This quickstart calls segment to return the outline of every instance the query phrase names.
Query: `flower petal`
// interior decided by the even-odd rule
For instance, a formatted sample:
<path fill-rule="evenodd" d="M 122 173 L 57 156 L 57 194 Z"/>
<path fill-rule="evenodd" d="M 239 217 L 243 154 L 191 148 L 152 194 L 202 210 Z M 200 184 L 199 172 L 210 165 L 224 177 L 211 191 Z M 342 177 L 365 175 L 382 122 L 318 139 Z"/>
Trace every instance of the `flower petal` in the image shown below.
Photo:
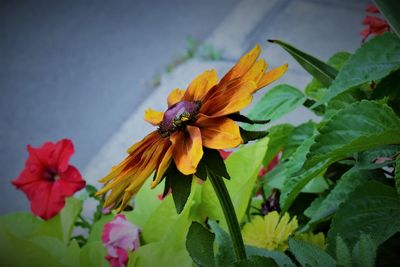
<path fill-rule="evenodd" d="M 208 91 L 210 89 L 215 85 L 217 84 L 218 80 L 217 74 L 215 70 L 207 70 L 195 78 L 189 85 L 183 98 L 183 100 L 190 101 L 192 101 L 201 100 L 203 97 Z"/>
<path fill-rule="evenodd" d="M 150 108 L 146 110 L 144 115 L 144 119 L 148 122 L 155 126 L 159 124 L 163 120 L 164 112 L 157 111 Z"/>
<path fill-rule="evenodd" d="M 196 126 L 200 128 L 202 138 L 203 146 L 214 149 L 221 149 L 234 148 L 243 143 L 240 133 L 239 126 L 232 120 L 226 117 L 210 118 L 200 113 L 196 122 Z"/>
<path fill-rule="evenodd" d="M 202 138 L 201 133 L 199 128 L 192 126 L 187 126 L 186 131 L 180 132 L 175 132 L 170 138 L 174 148 L 173 153 L 173 157 L 176 165 L 179 171 L 184 174 L 187 175 L 195 173 L 198 164 L 201 159 L 203 154 L 202 143 Z"/>
<path fill-rule="evenodd" d="M 226 115 L 231 114 L 237 112 L 241 110 L 251 103 L 252 99 L 252 91 L 256 90 L 257 85 L 253 81 L 243 82 L 239 81 L 241 80 L 235 79 L 237 80 L 229 81 L 223 88 L 219 88 L 214 94 L 210 96 L 206 99 L 201 107 L 199 112 L 211 117 L 217 117 Z"/>
<path fill-rule="evenodd" d="M 265 73 L 257 84 L 257 88 L 254 92 L 261 88 L 266 86 L 270 84 L 278 79 L 285 73 L 288 68 L 288 64 L 283 64 L 285 65 L 280 66 L 269 71 Z"/>
<path fill-rule="evenodd" d="M 160 183 L 161 179 L 165 173 L 165 172 L 168 168 L 170 164 L 172 159 L 173 148 L 172 144 L 165 153 L 165 154 L 159 165 L 157 170 L 157 174 L 155 179 L 152 183 L 151 186 L 152 190 L 154 188 Z"/>
<path fill-rule="evenodd" d="M 180 89 L 176 88 L 178 89 L 174 89 L 169 95 L 167 100 L 168 106 L 169 107 L 181 101 L 185 93 L 185 90 Z"/>
<path fill-rule="evenodd" d="M 261 52 L 261 48 L 259 44 L 257 44 L 253 49 L 243 56 L 240 59 L 236 65 L 221 79 L 220 84 L 224 83 L 233 79 L 243 76 L 253 65 L 256 61 Z"/>

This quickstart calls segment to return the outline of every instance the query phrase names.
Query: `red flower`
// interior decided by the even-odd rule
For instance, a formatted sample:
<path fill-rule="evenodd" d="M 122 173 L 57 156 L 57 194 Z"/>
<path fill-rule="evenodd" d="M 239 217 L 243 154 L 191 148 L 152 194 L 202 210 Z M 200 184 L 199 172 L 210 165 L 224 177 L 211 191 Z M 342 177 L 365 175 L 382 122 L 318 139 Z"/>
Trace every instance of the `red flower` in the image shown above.
<path fill-rule="evenodd" d="M 362 23 L 367 27 L 362 30 L 361 34 L 363 38 L 362 42 L 366 42 L 364 41 L 371 35 L 377 35 L 390 31 L 390 27 L 386 20 L 376 16 L 371 16 L 367 15 L 363 21 Z M 374 5 L 369 4 L 366 9 L 366 11 L 371 13 L 378 14 L 380 13 L 377 7 L 373 6 Z"/>
<path fill-rule="evenodd" d="M 51 218 L 58 214 L 60 210 L 64 207 L 66 197 L 71 196 L 77 191 L 85 187 L 85 182 L 82 178 L 80 172 L 73 166 L 68 164 L 70 158 L 74 152 L 74 148 L 72 143 L 69 139 L 64 139 L 59 141 L 55 144 L 51 142 L 47 142 L 38 148 L 34 148 L 29 145 L 27 147 L 29 156 L 25 164 L 25 168 L 16 179 L 11 183 L 24 192 L 31 203 L 31 209 L 34 214 L 46 220 Z"/>

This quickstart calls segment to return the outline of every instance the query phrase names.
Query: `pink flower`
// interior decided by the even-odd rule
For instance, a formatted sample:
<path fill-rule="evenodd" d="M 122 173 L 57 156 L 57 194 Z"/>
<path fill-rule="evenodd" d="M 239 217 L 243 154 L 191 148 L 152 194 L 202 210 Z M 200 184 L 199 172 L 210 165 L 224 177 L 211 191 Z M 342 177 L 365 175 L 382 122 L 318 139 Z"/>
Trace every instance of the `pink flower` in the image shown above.
<path fill-rule="evenodd" d="M 110 263 L 112 267 L 123 267 L 127 265 L 128 259 L 128 252 L 134 251 L 140 246 L 139 233 L 139 228 L 129 222 L 123 214 L 119 214 L 109 223 L 105 224 L 102 235 L 102 240 L 107 250 L 108 254 L 105 259 Z"/>

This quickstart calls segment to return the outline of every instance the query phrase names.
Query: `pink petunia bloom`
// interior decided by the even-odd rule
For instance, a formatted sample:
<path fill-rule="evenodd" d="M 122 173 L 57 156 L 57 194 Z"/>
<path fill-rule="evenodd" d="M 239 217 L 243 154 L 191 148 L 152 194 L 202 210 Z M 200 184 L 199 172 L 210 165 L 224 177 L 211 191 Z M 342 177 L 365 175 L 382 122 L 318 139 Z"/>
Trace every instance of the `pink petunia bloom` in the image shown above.
<path fill-rule="evenodd" d="M 104 225 L 102 236 L 102 240 L 107 250 L 108 254 L 105 259 L 110 263 L 112 267 L 123 267 L 127 265 L 128 259 L 128 252 L 134 251 L 140 246 L 139 233 L 140 231 L 138 227 L 129 222 L 123 214 L 118 214 L 112 221 Z"/>
<path fill-rule="evenodd" d="M 32 213 L 46 220 L 48 220 L 58 214 L 64 206 L 66 197 L 72 196 L 77 191 L 85 187 L 85 182 L 82 178 L 80 172 L 73 166 L 69 164 L 69 160 L 74 152 L 74 148 L 72 142 L 66 138 L 55 143 L 47 142 L 38 148 L 34 148 L 29 145 L 27 147 L 29 154 L 25 167 L 18 177 L 18 178 L 12 181 L 12 184 L 24 192 L 30 202 Z"/>

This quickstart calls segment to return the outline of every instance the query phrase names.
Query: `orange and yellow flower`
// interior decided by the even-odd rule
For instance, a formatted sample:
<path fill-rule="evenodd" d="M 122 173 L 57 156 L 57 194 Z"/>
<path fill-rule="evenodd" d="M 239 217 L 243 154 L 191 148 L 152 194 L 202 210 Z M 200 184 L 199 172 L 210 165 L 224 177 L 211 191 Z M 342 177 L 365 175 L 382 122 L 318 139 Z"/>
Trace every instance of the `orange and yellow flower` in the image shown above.
<path fill-rule="evenodd" d="M 224 149 L 233 148 L 243 143 L 238 124 L 227 116 L 238 112 L 250 104 L 252 100 L 252 96 L 256 91 L 278 79 L 287 69 L 287 64 L 267 71 L 267 63 L 262 59 L 257 60 L 262 49 L 257 44 L 253 49 L 241 58 L 238 62 L 219 82 L 215 70 L 206 71 L 194 79 L 186 90 L 176 89 L 171 92 L 167 99 L 168 109 L 164 112 L 148 109 L 145 113 L 145 120 L 158 128 L 127 150 L 129 154 L 119 165 L 115 166 L 107 176 L 99 181 L 106 184 L 97 194 L 103 194 L 111 190 L 104 206 L 119 206 L 119 210 L 123 209 L 128 203 L 132 196 L 136 194 L 149 176 L 155 171 L 155 178 L 151 185 L 152 189 L 161 182 L 167 169 L 173 161 L 180 172 L 186 175 L 195 174 L 198 165 L 203 155 L 203 146 L 212 149 Z"/>

